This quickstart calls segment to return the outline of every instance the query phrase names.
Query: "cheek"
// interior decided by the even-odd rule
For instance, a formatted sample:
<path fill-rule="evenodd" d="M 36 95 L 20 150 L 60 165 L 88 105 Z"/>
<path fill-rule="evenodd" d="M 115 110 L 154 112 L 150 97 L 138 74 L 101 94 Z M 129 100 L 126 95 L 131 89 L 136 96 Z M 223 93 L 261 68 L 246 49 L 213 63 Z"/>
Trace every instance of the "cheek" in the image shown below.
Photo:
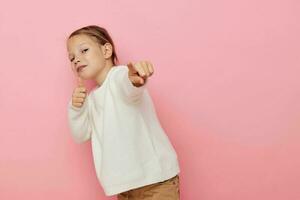
<path fill-rule="evenodd" d="M 91 56 L 94 61 L 100 63 L 98 62 L 103 62 L 104 61 L 104 57 L 101 51 L 94 51 L 91 55 Z"/>
<path fill-rule="evenodd" d="M 93 64 L 93 68 L 100 69 L 103 67 L 104 67 L 105 61 L 104 57 L 102 55 L 98 55 L 94 57 L 93 58 L 91 61 L 92 66 Z"/>
<path fill-rule="evenodd" d="M 105 60 L 101 52 L 90 52 L 88 55 L 87 53 L 85 58 L 88 65 L 89 69 L 87 70 L 89 74 L 97 73 L 97 72 L 103 68 L 105 64 Z"/>
<path fill-rule="evenodd" d="M 99 64 L 99 63 L 103 63 L 105 59 L 104 58 L 102 54 L 98 54 L 94 56 L 94 61 Z"/>

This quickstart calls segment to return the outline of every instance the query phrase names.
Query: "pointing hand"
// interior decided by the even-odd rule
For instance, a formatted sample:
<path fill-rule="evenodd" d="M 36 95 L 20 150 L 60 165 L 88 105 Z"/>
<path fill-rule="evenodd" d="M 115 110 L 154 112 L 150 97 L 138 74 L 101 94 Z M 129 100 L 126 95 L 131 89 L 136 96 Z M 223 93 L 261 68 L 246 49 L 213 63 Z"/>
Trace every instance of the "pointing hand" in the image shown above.
<path fill-rule="evenodd" d="M 130 80 L 134 86 L 139 87 L 145 84 L 147 80 L 147 78 L 151 76 L 154 72 L 152 63 L 151 63 L 147 61 L 141 61 L 134 64 L 131 62 L 130 61 L 127 65 L 129 70 L 128 72 L 128 76 Z"/>

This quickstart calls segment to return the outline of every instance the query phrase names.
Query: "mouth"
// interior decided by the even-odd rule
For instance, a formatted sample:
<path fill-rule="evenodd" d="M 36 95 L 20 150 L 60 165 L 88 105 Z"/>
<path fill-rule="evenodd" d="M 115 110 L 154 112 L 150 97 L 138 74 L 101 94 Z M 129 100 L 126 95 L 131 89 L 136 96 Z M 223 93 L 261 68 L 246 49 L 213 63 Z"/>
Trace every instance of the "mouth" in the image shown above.
<path fill-rule="evenodd" d="M 82 65 L 80 66 L 77 67 L 77 72 L 81 72 L 87 65 Z"/>

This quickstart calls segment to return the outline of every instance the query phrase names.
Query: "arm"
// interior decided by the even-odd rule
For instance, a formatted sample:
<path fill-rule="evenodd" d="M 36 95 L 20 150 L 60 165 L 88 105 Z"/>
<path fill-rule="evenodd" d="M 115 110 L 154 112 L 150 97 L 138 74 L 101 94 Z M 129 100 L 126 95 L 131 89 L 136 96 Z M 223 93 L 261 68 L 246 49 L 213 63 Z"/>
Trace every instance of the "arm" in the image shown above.
<path fill-rule="evenodd" d="M 117 70 L 117 79 L 116 81 L 119 88 L 120 88 L 124 98 L 131 103 L 139 101 L 145 89 L 148 77 L 152 76 L 153 72 L 154 72 L 152 63 L 148 61 L 140 61 L 134 64 L 131 62 L 124 66 L 122 66 L 120 70 Z"/>
<path fill-rule="evenodd" d="M 68 106 L 68 119 L 69 125 L 71 132 L 71 134 L 76 143 L 82 143 L 90 139 L 91 137 L 91 126 L 89 121 L 88 104 L 88 96 L 81 108 L 72 105 L 72 99 L 69 101 Z"/>
<path fill-rule="evenodd" d="M 140 86 L 135 86 L 131 81 L 129 78 L 129 70 L 127 66 L 126 65 L 121 69 L 117 70 L 115 74 L 115 82 L 117 83 L 117 87 L 119 88 L 121 92 L 121 96 L 127 101 L 131 103 L 134 103 L 138 101 L 141 97 L 142 96 L 146 86 L 146 83 Z"/>

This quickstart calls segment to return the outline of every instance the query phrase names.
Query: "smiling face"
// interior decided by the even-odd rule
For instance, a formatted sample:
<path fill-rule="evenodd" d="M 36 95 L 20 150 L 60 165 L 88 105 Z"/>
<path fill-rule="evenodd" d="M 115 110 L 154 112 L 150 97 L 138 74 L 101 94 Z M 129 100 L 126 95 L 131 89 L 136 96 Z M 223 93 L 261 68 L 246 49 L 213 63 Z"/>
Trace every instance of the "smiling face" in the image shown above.
<path fill-rule="evenodd" d="M 69 56 L 69 59 L 71 63 L 72 70 L 84 79 L 96 79 L 96 77 L 101 71 L 105 66 L 107 58 L 105 50 L 105 45 L 101 45 L 95 41 L 95 39 L 89 36 L 82 34 L 73 36 L 67 40 L 67 48 Z M 85 67 L 79 67 L 83 65 Z"/>

